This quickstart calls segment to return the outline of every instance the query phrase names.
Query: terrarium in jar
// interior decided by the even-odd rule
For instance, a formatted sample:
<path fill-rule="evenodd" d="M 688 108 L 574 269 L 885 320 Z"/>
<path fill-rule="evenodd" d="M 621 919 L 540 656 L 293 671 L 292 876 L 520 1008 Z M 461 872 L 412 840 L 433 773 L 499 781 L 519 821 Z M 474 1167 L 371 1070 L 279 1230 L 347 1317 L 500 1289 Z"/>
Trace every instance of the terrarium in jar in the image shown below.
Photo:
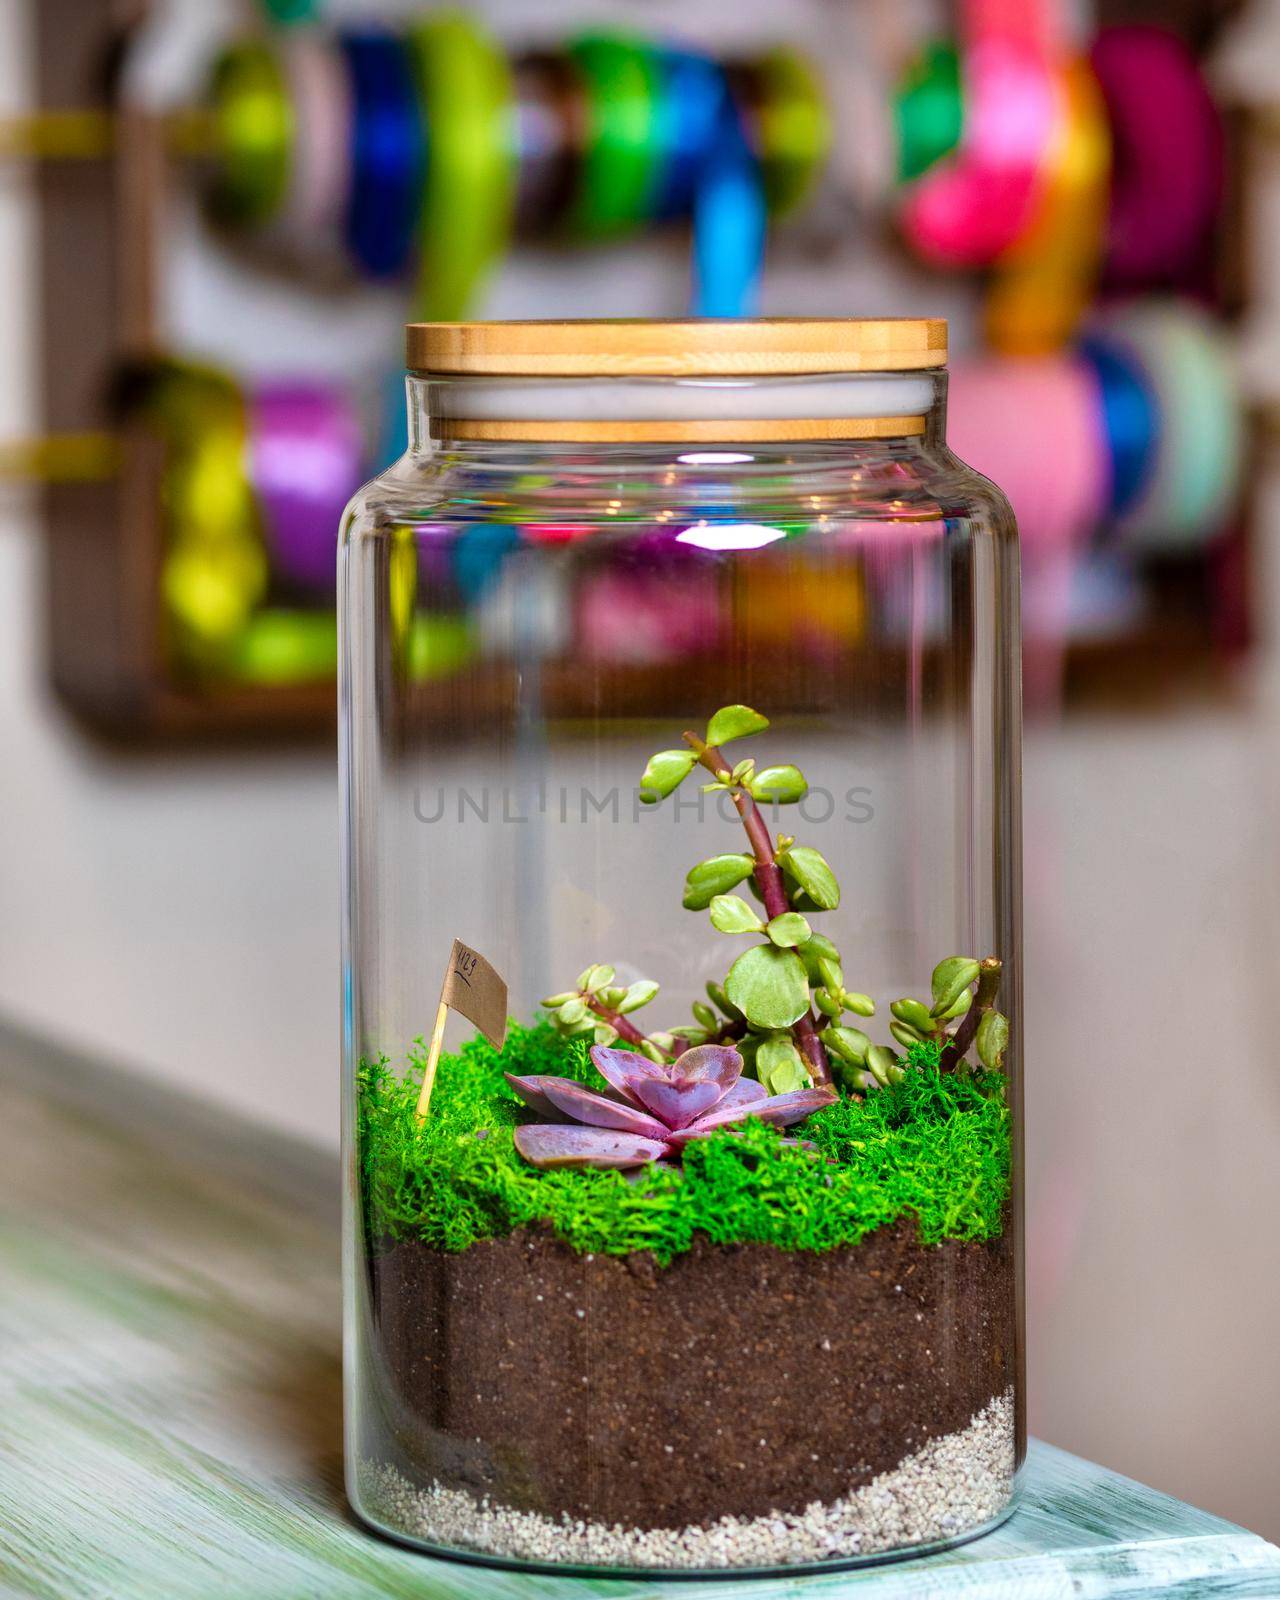
<path fill-rule="evenodd" d="M 351 507 L 340 550 L 345 897 L 344 990 L 348 1487 L 371 1526 L 435 1552 L 559 1569 L 682 1573 L 815 1567 L 932 1548 L 987 1530 L 1010 1510 L 1024 1450 L 1020 1381 L 1020 937 L 1018 557 L 1007 502 L 945 446 L 945 324 L 925 320 L 423 325 L 409 330 L 411 450 Z"/>

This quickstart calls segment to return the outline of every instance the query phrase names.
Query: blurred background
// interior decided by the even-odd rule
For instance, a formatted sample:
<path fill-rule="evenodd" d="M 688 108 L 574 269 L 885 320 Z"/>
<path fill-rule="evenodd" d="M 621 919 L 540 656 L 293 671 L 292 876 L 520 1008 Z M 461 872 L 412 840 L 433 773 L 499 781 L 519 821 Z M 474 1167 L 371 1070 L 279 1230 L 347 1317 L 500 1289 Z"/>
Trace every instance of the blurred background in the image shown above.
<path fill-rule="evenodd" d="M 1030 1423 L 1038 1434 L 1278 1538 L 1280 1086 L 1271 1013 L 1280 944 L 1280 671 L 1275 543 L 1280 527 L 1280 3 L 864 0 L 495 0 L 446 13 L 392 0 L 0 0 L 0 1017 L 8 1030 L 45 1036 L 331 1146 L 337 1143 L 337 803 L 333 733 L 332 539 L 347 495 L 403 449 L 400 335 L 406 317 L 740 314 L 947 315 L 952 328 L 951 444 L 1011 493 L 1023 532 L 1027 623 L 1026 855 Z M 420 673 L 446 670 L 458 640 L 428 633 L 416 645 Z"/>

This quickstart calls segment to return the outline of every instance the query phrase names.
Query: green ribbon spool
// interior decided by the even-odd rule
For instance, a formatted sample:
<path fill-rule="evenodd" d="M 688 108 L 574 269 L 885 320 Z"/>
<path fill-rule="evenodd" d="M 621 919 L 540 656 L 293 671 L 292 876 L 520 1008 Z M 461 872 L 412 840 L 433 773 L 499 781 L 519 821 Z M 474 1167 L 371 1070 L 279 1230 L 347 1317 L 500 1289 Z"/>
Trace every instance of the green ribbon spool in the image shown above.
<path fill-rule="evenodd" d="M 591 34 L 579 38 L 570 46 L 569 55 L 582 80 L 586 96 L 588 136 L 569 225 L 586 238 L 613 238 L 647 222 L 656 188 L 667 121 L 662 104 L 663 86 L 657 61 L 650 48 L 638 41 L 612 34 Z"/>
<path fill-rule="evenodd" d="M 319 7 L 315 0 L 261 0 L 265 12 L 270 22 L 280 25 L 290 25 L 298 23 L 315 21 L 319 12 Z"/>
<path fill-rule="evenodd" d="M 337 671 L 337 632 L 335 615 L 331 612 L 276 609 L 258 610 L 238 637 L 228 668 L 230 675 L 246 682 L 279 685 L 331 680 Z"/>
<path fill-rule="evenodd" d="M 260 523 L 247 468 L 246 414 L 237 386 L 213 370 L 176 363 L 164 367 L 147 389 L 139 410 L 166 450 L 161 492 L 167 538 L 161 581 L 162 596 L 177 652 L 190 664 L 205 670 L 222 670 L 267 590 L 269 570 Z"/>
<path fill-rule="evenodd" d="M 462 15 L 445 15 L 416 25 L 409 32 L 409 47 L 429 133 L 428 176 L 421 223 L 420 316 L 425 320 L 460 320 L 468 314 L 483 278 L 504 251 L 511 233 L 515 199 L 514 88 L 506 58 L 485 35 Z"/>
<path fill-rule="evenodd" d="M 946 41 L 935 41 L 925 46 L 906 72 L 894 96 L 894 117 L 897 133 L 899 182 L 914 180 L 957 147 L 962 133 L 963 104 L 958 55 L 954 45 Z"/>
<path fill-rule="evenodd" d="M 754 67 L 760 96 L 755 115 L 757 152 L 766 199 L 771 213 L 779 216 L 793 211 L 803 203 L 829 158 L 833 135 L 832 122 L 822 85 L 809 62 L 799 52 L 783 46 L 763 56 Z"/>
<path fill-rule="evenodd" d="M 219 221 L 240 226 L 261 226 L 277 216 L 286 194 L 296 128 L 285 72 L 273 51 L 264 42 L 253 40 L 236 43 L 223 52 L 214 65 L 209 95 L 217 132 L 218 170 L 210 194 L 210 207 Z"/>

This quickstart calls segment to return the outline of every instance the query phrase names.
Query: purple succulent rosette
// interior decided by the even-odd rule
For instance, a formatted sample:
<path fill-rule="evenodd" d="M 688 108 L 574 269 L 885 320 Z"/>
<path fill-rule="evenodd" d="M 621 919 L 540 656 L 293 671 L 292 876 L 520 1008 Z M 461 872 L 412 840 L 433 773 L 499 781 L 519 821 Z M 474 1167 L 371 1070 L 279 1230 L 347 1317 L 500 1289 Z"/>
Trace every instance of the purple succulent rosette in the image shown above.
<path fill-rule="evenodd" d="M 636 1053 L 596 1045 L 590 1053 L 608 1089 L 601 1094 L 574 1080 L 546 1075 L 522 1077 L 506 1074 L 513 1091 L 543 1120 L 516 1128 L 515 1147 L 528 1163 L 545 1171 L 562 1168 L 628 1169 L 679 1156 L 687 1143 L 754 1116 L 778 1128 L 794 1124 L 838 1099 L 834 1090 L 826 1085 L 772 1096 L 757 1081 L 742 1077 L 743 1060 L 738 1051 L 728 1046 L 704 1045 L 688 1050 L 671 1062 L 656 1063 Z"/>

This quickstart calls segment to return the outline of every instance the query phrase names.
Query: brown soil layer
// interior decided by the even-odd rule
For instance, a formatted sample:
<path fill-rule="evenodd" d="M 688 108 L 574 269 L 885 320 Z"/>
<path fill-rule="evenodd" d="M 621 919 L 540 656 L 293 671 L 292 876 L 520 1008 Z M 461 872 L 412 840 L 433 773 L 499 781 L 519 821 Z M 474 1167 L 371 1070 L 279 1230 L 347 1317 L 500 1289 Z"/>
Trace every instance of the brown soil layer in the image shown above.
<path fill-rule="evenodd" d="M 675 1528 L 827 1502 L 895 1466 L 930 1440 L 962 1429 L 1013 1381 L 1015 1300 L 1008 1242 L 920 1244 L 913 1225 L 905 1222 L 824 1255 L 698 1242 L 663 1270 L 649 1257 L 582 1256 L 550 1234 L 521 1233 L 449 1255 L 415 1242 L 400 1243 L 372 1262 L 372 1303 L 382 1408 L 408 1463 L 420 1477 L 522 1509 L 642 1528 Z"/>

